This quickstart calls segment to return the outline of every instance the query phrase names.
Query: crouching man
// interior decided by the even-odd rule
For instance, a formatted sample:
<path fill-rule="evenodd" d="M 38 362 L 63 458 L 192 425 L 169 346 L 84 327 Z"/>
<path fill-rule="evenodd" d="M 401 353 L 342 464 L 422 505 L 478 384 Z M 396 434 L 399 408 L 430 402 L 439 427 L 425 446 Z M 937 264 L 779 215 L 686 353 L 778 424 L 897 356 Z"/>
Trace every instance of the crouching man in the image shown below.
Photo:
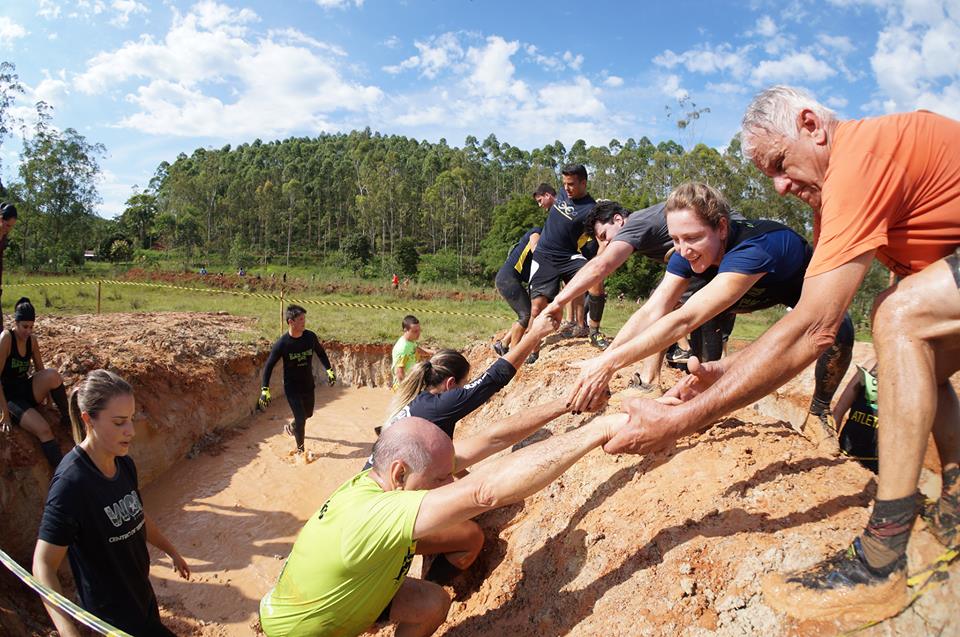
<path fill-rule="evenodd" d="M 383 431 L 373 450 L 373 467 L 346 481 L 308 521 L 294 545 L 276 586 L 260 602 L 261 627 L 268 637 L 306 635 L 356 635 L 381 622 L 397 623 L 396 634 L 402 637 L 430 636 L 445 620 L 451 601 L 441 585 L 406 576 L 415 553 L 442 553 L 452 565 L 465 569 L 478 556 L 484 536 L 472 518 L 484 512 L 517 502 L 545 487 L 586 453 L 606 443 L 626 421 L 626 413 L 601 417 L 573 431 L 553 437 L 483 465 L 456 482 L 453 474 L 523 439 L 567 409 L 562 399 L 530 409 L 469 438 L 453 442 L 441 429 L 423 418 L 404 418 Z"/>

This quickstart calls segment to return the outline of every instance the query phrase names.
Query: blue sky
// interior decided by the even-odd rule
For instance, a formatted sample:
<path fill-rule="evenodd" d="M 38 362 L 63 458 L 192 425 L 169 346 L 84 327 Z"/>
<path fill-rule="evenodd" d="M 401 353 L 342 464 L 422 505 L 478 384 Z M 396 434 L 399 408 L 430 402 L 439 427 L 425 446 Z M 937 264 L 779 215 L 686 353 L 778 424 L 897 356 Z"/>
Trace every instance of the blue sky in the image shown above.
<path fill-rule="evenodd" d="M 13 61 L 26 91 L 11 113 L 30 125 L 33 103 L 40 98 L 55 106 L 54 124 L 79 130 L 91 141 L 105 144 L 101 215 L 118 215 L 135 184 L 145 185 L 159 163 L 196 148 L 363 128 L 460 145 L 470 133 L 481 139 L 494 132 L 500 140 L 529 149 L 560 139 L 568 147 L 579 138 L 595 144 L 646 136 L 656 142 L 672 138 L 689 147 L 699 141 L 722 148 L 736 132 L 742 111 L 755 91 L 777 82 L 802 86 L 849 119 L 923 107 L 960 119 L 960 0 L 869 0 L 710 2 L 669 2 L 442 0 L 276 0 L 272 1 L 6 0 L 0 8 L 0 60 Z M 16 134 L 5 139 L 0 154 L 4 181 L 15 173 L 22 141 Z M 683 99 L 711 110 L 682 134 L 674 124 Z"/>

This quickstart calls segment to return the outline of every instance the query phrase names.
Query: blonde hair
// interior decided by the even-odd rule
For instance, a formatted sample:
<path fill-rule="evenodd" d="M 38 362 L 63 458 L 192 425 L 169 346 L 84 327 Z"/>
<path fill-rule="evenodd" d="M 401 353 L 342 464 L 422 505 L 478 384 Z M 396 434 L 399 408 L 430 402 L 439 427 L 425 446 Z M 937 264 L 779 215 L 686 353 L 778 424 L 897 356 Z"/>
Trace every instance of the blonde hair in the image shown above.
<path fill-rule="evenodd" d="M 448 378 L 452 377 L 458 382 L 466 378 L 470 370 L 470 364 L 463 355 L 453 349 L 442 349 L 437 352 L 429 359 L 416 364 L 406 375 L 398 388 L 389 408 L 390 419 L 410 403 L 414 398 L 428 388 L 438 386 Z"/>
<path fill-rule="evenodd" d="M 674 189 L 667 198 L 664 210 L 665 215 L 673 211 L 684 209 L 692 209 L 700 219 L 715 229 L 720 226 L 720 219 L 730 219 L 730 208 L 724 196 L 717 190 L 703 182 L 686 182 Z"/>

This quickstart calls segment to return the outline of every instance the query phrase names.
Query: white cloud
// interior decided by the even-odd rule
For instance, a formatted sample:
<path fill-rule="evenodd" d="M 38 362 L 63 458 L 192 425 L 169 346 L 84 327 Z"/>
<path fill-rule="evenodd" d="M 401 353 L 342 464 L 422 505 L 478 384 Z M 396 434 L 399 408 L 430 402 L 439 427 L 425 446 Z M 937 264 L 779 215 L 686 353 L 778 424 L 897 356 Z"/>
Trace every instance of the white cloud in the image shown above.
<path fill-rule="evenodd" d="M 668 69 L 681 65 L 689 72 L 708 74 L 723 72 L 729 72 L 738 77 L 744 74 L 749 66 L 746 56 L 747 48 L 735 50 L 728 44 L 722 44 L 716 47 L 706 46 L 701 48 L 693 49 L 677 54 L 668 49 L 653 59 L 654 63 Z"/>
<path fill-rule="evenodd" d="M 524 83 L 513 79 L 515 68 L 510 59 L 518 50 L 520 44 L 516 41 L 508 42 L 499 36 L 489 36 L 483 48 L 472 47 L 467 51 L 466 59 L 473 67 L 471 74 L 467 79 L 467 84 L 473 94 L 486 98 L 496 97 L 509 93 L 520 100 L 526 95 L 526 87 Z"/>
<path fill-rule="evenodd" d="M 566 63 L 568 67 L 575 70 L 579 70 L 581 66 L 584 59 L 582 55 L 578 54 L 574 55 L 569 51 L 565 51 L 562 57 L 563 61 Z"/>
<path fill-rule="evenodd" d="M 13 49 L 17 39 L 25 37 L 28 32 L 23 26 L 15 22 L 7 16 L 0 16 L 0 47 L 9 49 Z"/>
<path fill-rule="evenodd" d="M 755 28 L 756 33 L 761 36 L 769 38 L 772 37 L 778 33 L 778 29 L 773 19 L 769 15 L 765 15 L 758 19 Z"/>
<path fill-rule="evenodd" d="M 689 92 L 681 86 L 681 82 L 679 76 L 671 74 L 666 76 L 660 84 L 660 89 L 663 94 L 677 100 L 681 100 L 689 97 Z"/>
<path fill-rule="evenodd" d="M 756 65 L 751 73 L 751 82 L 755 85 L 765 85 L 775 83 L 819 82 L 836 75 L 836 71 L 825 62 L 806 52 L 789 54 L 777 60 L 765 60 Z"/>
<path fill-rule="evenodd" d="M 845 108 L 848 104 L 848 100 L 846 98 L 837 96 L 831 96 L 826 99 L 826 105 L 832 108 L 837 109 L 841 109 Z"/>
<path fill-rule="evenodd" d="M 38 16 L 49 20 L 57 19 L 61 16 L 62 9 L 61 5 L 54 0 L 39 0 L 37 14 Z"/>
<path fill-rule="evenodd" d="M 580 54 L 574 54 L 568 50 L 559 55 L 548 55 L 541 53 L 535 45 L 531 44 L 525 44 L 523 48 L 529 60 L 547 70 L 557 72 L 568 69 L 579 71 L 585 58 Z"/>
<path fill-rule="evenodd" d="M 48 40 L 53 41 L 58 40 L 59 36 L 57 32 L 52 32 L 47 35 Z"/>
<path fill-rule="evenodd" d="M 400 45 L 401 42 L 399 37 L 395 35 L 392 35 L 382 42 L 383 46 L 391 49 L 395 48 Z"/>
<path fill-rule="evenodd" d="M 132 14 L 143 13 L 149 13 L 148 7 L 135 0 L 113 0 L 111 7 L 117 14 L 110 20 L 110 24 L 119 27 L 123 27 L 127 25 Z"/>
<path fill-rule="evenodd" d="M 604 80 L 604 84 L 609 87 L 613 88 L 617 88 L 623 86 L 624 82 L 623 78 L 614 75 L 610 75 Z"/>
<path fill-rule="evenodd" d="M 706 85 L 706 89 L 711 92 L 722 94 L 742 94 L 747 92 L 747 88 L 743 85 L 738 83 L 714 83 L 708 82 Z"/>
<path fill-rule="evenodd" d="M 956 118 L 960 117 L 960 103 L 956 100 L 960 92 L 960 27 L 960 7 L 954 2 L 939 0 L 917 0 L 901 5 L 890 5 L 885 15 L 885 25 L 879 34 L 875 51 L 870 61 L 879 89 L 877 100 L 885 111 L 902 111 L 926 108 Z"/>
<path fill-rule="evenodd" d="M 388 73 L 395 74 L 408 69 L 420 69 L 421 75 L 431 79 L 436 78 L 441 71 L 461 64 L 465 53 L 459 41 L 458 35 L 452 32 L 448 32 L 438 36 L 434 36 L 424 41 L 415 41 L 414 46 L 420 53 L 404 60 L 397 65 L 391 65 L 382 68 Z"/>
<path fill-rule="evenodd" d="M 832 49 L 838 53 L 845 55 L 852 53 L 856 48 L 848 36 L 834 36 L 820 32 L 817 36 L 818 42 L 828 49 Z"/>
<path fill-rule="evenodd" d="M 114 51 L 101 53 L 90 60 L 86 71 L 75 78 L 74 86 L 83 93 L 98 94 L 137 79 L 137 87 L 125 90 L 127 100 L 137 111 L 124 117 L 117 125 L 160 135 L 218 137 L 273 136 L 300 130 L 316 131 L 330 128 L 329 115 L 336 111 L 354 111 L 368 109 L 382 98 L 380 89 L 344 80 L 335 62 L 344 52 L 289 28 L 270 32 L 263 38 L 249 33 L 249 25 L 258 21 L 258 16 L 248 9 L 238 10 L 212 2 L 201 2 L 185 15 L 175 12 L 172 28 L 160 41 L 147 35 Z"/>
<path fill-rule="evenodd" d="M 315 0 L 319 6 L 325 9 L 331 9 L 335 8 L 340 9 L 344 9 L 352 5 L 359 8 L 364 4 L 364 0 Z"/>

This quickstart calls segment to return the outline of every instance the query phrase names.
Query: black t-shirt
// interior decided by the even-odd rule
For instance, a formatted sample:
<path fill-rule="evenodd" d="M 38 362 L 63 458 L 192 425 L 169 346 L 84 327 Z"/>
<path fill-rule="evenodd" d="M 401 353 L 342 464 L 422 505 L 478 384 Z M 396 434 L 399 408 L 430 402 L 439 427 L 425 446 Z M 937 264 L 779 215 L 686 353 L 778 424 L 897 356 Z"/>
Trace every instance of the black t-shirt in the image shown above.
<path fill-rule="evenodd" d="M 674 244 L 669 233 L 664 212 L 665 201 L 649 207 L 633 212 L 628 216 L 624 224 L 611 241 L 620 241 L 628 243 L 633 249 L 634 253 L 664 263 L 674 249 Z"/>
<path fill-rule="evenodd" d="M 516 373 L 516 369 L 505 359 L 499 358 L 480 376 L 461 388 L 456 388 L 435 395 L 425 390 L 389 420 L 388 425 L 402 418 L 413 416 L 423 418 L 435 424 L 452 438 L 456 423 L 484 404 L 490 397 L 509 383 Z"/>
<path fill-rule="evenodd" d="M 570 257 L 577 254 L 584 243 L 589 239 L 584 233 L 584 221 L 597 202 L 588 194 L 581 198 L 571 200 L 564 190 L 560 190 L 548 214 L 534 255 L 537 260 L 560 261 L 568 261 Z"/>
<path fill-rule="evenodd" d="M 288 332 L 283 334 L 275 343 L 266 362 L 262 379 L 262 387 L 268 387 L 273 369 L 278 360 L 283 359 L 284 381 L 284 388 L 286 392 L 304 393 L 314 390 L 314 381 L 312 367 L 312 356 L 315 351 L 325 369 L 331 369 L 330 362 L 315 333 L 309 330 L 305 330 L 299 338 L 293 338 Z"/>
<path fill-rule="evenodd" d="M 528 247 L 530 239 L 533 234 L 540 234 L 543 230 L 539 227 L 534 227 L 527 231 L 519 241 L 514 245 L 501 269 L 502 272 L 518 277 L 521 281 L 525 282 L 529 280 L 531 259 L 532 252 Z"/>
<path fill-rule="evenodd" d="M 27 340 L 25 354 L 21 355 L 18 346 L 18 342 L 16 336 L 12 330 L 3 330 L 10 333 L 11 339 L 11 345 L 10 350 L 3 368 L 0 372 L 0 382 L 5 389 L 10 390 L 19 385 L 30 382 L 29 372 L 32 359 L 32 336 Z"/>
<path fill-rule="evenodd" d="M 116 475 L 107 479 L 80 446 L 76 446 L 63 459 L 54 473 L 46 499 L 39 531 L 39 538 L 53 545 L 68 547 L 68 555 L 82 607 L 115 626 L 134 635 L 140 635 L 157 615 L 157 602 L 149 580 L 149 556 L 146 544 L 145 520 L 134 461 L 128 457 L 116 457 Z"/>

